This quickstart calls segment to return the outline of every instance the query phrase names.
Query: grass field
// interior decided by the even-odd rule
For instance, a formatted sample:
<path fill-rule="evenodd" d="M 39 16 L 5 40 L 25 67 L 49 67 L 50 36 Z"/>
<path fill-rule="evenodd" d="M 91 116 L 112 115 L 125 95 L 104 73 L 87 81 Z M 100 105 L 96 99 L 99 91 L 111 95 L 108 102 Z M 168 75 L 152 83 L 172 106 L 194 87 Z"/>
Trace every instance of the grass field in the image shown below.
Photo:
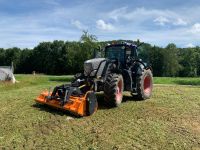
<path fill-rule="evenodd" d="M 158 83 L 154 87 L 153 95 L 151 99 L 144 101 L 134 101 L 128 93 L 123 94 L 125 102 L 121 104 L 119 108 L 108 109 L 101 104 L 104 95 L 98 94 L 98 99 L 100 103 L 98 111 L 93 116 L 81 118 L 76 118 L 68 113 L 57 110 L 44 106 L 35 104 L 34 99 L 41 91 L 55 85 L 61 84 L 70 80 L 71 76 L 44 76 L 18 75 L 16 77 L 19 82 L 15 85 L 4 83 L 0 83 L 0 149 L 86 149 L 90 150 L 101 149 L 174 149 L 200 149 L 200 86 L 182 86 L 178 85 L 200 85 L 200 78 L 155 78 L 155 83 Z"/>
<path fill-rule="evenodd" d="M 184 85 L 189 85 L 200 86 L 200 78 L 196 77 L 197 78 L 189 78 L 183 77 L 185 78 L 178 77 L 174 78 L 168 77 L 154 77 L 154 83 L 157 84 L 169 84 Z"/>

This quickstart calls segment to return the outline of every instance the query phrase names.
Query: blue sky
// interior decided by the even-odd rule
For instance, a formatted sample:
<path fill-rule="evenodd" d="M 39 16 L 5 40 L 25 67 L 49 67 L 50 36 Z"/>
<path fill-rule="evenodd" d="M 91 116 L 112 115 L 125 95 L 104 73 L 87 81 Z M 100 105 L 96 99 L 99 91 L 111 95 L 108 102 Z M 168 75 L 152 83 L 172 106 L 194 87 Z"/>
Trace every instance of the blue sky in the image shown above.
<path fill-rule="evenodd" d="M 200 0 L 187 0 L 189 1 L 180 0 L 109 0 L 61 0 L 0 0 L 0 47 L 7 48 L 16 46 L 22 48 L 32 48 L 42 41 L 65 40 L 79 40 L 83 30 L 87 30 L 92 34 L 96 35 L 100 41 L 105 40 L 127 39 L 134 40 L 139 39 L 142 41 L 147 42 L 153 45 L 165 46 L 169 43 L 174 43 L 181 47 L 192 47 L 200 44 Z"/>

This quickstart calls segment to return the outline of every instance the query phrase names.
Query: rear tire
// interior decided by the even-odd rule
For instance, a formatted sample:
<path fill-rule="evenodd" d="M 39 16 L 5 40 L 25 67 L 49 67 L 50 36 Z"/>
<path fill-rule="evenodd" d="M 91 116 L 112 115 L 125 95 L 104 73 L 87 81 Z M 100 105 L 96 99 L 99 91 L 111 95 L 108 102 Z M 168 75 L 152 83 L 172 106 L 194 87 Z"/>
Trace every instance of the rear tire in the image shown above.
<path fill-rule="evenodd" d="M 112 107 L 116 107 L 120 105 L 122 101 L 123 97 L 124 84 L 122 75 L 120 74 L 112 73 L 108 75 L 104 84 L 104 99 L 106 103 L 107 104 Z"/>
<path fill-rule="evenodd" d="M 152 73 L 150 69 L 144 69 L 141 76 L 138 77 L 136 83 L 137 81 L 136 86 L 137 86 L 136 90 L 137 94 L 135 95 L 132 94 L 133 98 L 134 98 L 138 100 L 142 100 L 149 99 L 151 97 L 153 88 L 153 77 Z"/>

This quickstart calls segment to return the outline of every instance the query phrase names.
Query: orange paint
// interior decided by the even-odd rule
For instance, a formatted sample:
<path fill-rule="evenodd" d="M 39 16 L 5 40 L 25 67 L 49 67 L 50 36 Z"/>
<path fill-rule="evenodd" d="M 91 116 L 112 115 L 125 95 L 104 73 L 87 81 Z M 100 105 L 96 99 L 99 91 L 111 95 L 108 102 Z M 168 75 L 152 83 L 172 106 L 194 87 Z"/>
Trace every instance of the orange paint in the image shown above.
<path fill-rule="evenodd" d="M 70 96 L 69 101 L 70 102 L 68 102 L 63 106 L 61 106 L 59 101 L 57 100 L 49 100 L 45 97 L 48 96 L 48 91 L 45 91 L 41 93 L 35 100 L 37 102 L 42 104 L 46 104 L 53 107 L 59 108 L 65 110 L 67 110 L 75 114 L 82 116 L 86 116 L 86 97 L 88 92 L 91 92 L 89 91 L 84 95 L 79 97 L 74 96 Z"/>

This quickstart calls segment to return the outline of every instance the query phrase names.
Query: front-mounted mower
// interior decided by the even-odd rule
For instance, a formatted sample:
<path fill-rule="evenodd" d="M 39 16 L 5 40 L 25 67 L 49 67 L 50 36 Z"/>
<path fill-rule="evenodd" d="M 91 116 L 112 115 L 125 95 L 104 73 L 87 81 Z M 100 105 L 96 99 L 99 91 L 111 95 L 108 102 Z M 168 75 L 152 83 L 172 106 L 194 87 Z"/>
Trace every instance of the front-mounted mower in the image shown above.
<path fill-rule="evenodd" d="M 105 54 L 105 58 L 96 58 L 88 60 L 84 62 L 84 73 L 80 73 L 75 75 L 75 79 L 71 83 L 67 85 L 56 86 L 53 91 L 44 91 L 36 98 L 36 102 L 49 105 L 58 108 L 69 111 L 77 115 L 82 116 L 88 116 L 93 114 L 97 110 L 98 104 L 97 99 L 95 93 L 102 91 L 104 92 L 104 100 L 106 104 L 112 107 L 120 106 L 118 105 L 121 104 L 123 97 L 123 91 L 127 91 L 131 93 L 133 99 L 142 100 L 149 99 L 152 93 L 153 81 L 152 70 L 150 66 L 143 62 L 138 56 L 138 46 L 134 44 L 125 43 L 115 44 L 107 45 L 104 50 Z"/>

